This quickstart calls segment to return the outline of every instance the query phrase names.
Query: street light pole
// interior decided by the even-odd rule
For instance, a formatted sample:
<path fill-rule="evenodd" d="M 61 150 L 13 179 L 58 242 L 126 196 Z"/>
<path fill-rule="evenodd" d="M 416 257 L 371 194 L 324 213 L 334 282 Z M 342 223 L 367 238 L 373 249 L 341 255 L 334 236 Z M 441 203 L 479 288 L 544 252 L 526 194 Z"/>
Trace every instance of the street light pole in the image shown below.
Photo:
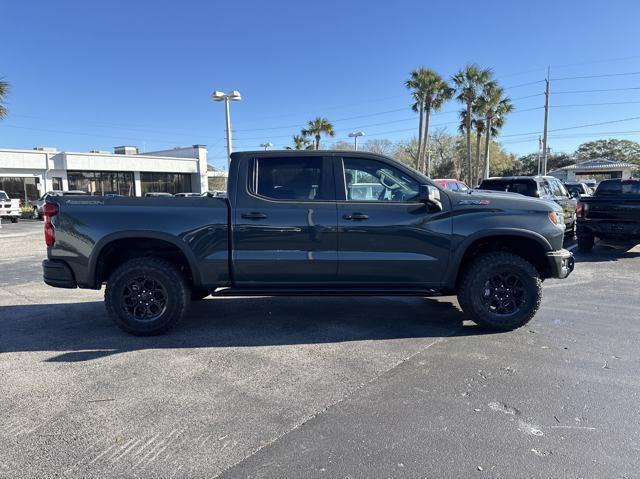
<path fill-rule="evenodd" d="M 235 90 L 229 93 L 225 93 L 217 90 L 212 93 L 212 97 L 213 101 L 225 101 L 226 129 L 226 142 L 227 146 L 228 166 L 230 163 L 230 156 L 232 152 L 232 132 L 230 114 L 230 101 L 241 101 L 241 96 L 239 91 Z"/>
<path fill-rule="evenodd" d="M 225 97 L 224 100 L 225 105 L 226 127 L 226 144 L 227 148 L 228 164 L 230 164 L 230 156 L 232 152 L 232 134 L 230 112 L 230 101 L 228 97 Z"/>
<path fill-rule="evenodd" d="M 365 132 L 363 131 L 360 131 L 356 132 L 352 132 L 347 136 L 354 138 L 354 145 L 355 151 L 358 151 L 358 138 L 362 136 L 365 136 Z"/>

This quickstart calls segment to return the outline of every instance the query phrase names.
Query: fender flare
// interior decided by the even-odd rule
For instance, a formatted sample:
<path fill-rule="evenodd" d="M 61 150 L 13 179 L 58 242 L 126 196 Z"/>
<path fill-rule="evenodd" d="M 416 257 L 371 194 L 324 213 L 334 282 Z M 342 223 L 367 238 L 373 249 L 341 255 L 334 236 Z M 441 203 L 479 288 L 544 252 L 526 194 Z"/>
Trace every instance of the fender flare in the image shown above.
<path fill-rule="evenodd" d="M 100 239 L 94 246 L 88 262 L 88 277 L 95 288 L 101 287 L 97 282 L 97 263 L 105 247 L 114 241 L 122 239 L 153 239 L 165 241 L 177 247 L 185 256 L 189 265 L 193 278 L 194 285 L 198 286 L 202 284 L 195 256 L 185 243 L 179 240 L 176 236 L 166 233 L 142 230 L 127 230 L 110 234 Z"/>
<path fill-rule="evenodd" d="M 449 264 L 445 280 L 446 287 L 450 289 L 454 289 L 456 283 L 461 262 L 469 247 L 478 240 L 498 236 L 518 236 L 536 241 L 542 247 L 544 251 L 552 251 L 553 247 L 545 237 L 534 231 L 515 228 L 493 228 L 480 231 L 467 237 L 456 247 Z"/>

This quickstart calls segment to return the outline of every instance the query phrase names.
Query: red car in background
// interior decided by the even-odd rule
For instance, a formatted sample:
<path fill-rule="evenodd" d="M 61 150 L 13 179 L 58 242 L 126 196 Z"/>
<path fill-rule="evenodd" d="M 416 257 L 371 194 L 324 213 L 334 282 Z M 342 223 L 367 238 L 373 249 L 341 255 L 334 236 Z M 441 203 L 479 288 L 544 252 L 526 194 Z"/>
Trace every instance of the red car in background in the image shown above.
<path fill-rule="evenodd" d="M 469 188 L 463 181 L 455 179 L 433 179 L 434 183 L 439 186 L 443 188 L 448 190 L 455 191 L 465 192 L 469 190 Z"/>

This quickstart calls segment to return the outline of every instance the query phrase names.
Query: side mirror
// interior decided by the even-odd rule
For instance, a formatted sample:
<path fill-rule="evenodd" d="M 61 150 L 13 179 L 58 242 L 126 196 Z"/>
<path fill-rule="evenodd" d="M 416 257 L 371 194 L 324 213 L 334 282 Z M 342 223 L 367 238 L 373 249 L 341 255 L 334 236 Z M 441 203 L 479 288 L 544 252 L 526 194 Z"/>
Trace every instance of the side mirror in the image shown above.
<path fill-rule="evenodd" d="M 571 191 L 570 192 L 570 197 L 573 198 L 579 198 L 579 192 L 577 190 L 573 190 Z"/>
<path fill-rule="evenodd" d="M 440 211 L 443 209 L 439 189 L 433 186 L 429 185 L 420 185 L 420 189 L 419 193 L 420 197 L 420 200 L 433 206 Z"/>

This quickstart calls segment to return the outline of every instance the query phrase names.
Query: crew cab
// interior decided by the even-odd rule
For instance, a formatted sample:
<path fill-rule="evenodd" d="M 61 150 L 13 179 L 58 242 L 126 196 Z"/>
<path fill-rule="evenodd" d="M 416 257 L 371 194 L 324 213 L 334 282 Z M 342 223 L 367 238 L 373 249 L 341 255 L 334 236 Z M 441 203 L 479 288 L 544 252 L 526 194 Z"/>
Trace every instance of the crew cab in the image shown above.
<path fill-rule="evenodd" d="M 363 152 L 316 151 L 285 151 L 236 152 L 231 157 L 227 198 L 112 198 L 91 196 L 51 198 L 44 207 L 48 259 L 43 262 L 44 282 L 55 287 L 100 289 L 104 284 L 106 311 L 121 328 L 136 335 L 160 334 L 175 325 L 187 312 L 190 300 L 212 295 L 432 295 L 436 292 L 455 292 L 465 316 L 488 329 L 511 330 L 529 322 L 540 306 L 543 279 L 568 277 L 574 266 L 572 254 L 562 248 L 564 229 L 562 208 L 547 201 L 503 193 L 455 192 L 437 188 L 429 178 L 390 158 Z"/>
<path fill-rule="evenodd" d="M 595 237 L 609 242 L 625 245 L 632 245 L 640 243 L 640 180 L 636 179 L 623 180 L 619 179 L 611 179 L 600 182 L 593 196 L 581 197 L 577 208 L 577 222 L 578 249 L 584 252 L 590 251 L 594 246 Z"/>
<path fill-rule="evenodd" d="M 0 219 L 5 218 L 9 219 L 13 223 L 17 223 L 21 215 L 20 204 L 20 199 L 12 199 L 7 195 L 5 191 L 0 190 Z"/>

